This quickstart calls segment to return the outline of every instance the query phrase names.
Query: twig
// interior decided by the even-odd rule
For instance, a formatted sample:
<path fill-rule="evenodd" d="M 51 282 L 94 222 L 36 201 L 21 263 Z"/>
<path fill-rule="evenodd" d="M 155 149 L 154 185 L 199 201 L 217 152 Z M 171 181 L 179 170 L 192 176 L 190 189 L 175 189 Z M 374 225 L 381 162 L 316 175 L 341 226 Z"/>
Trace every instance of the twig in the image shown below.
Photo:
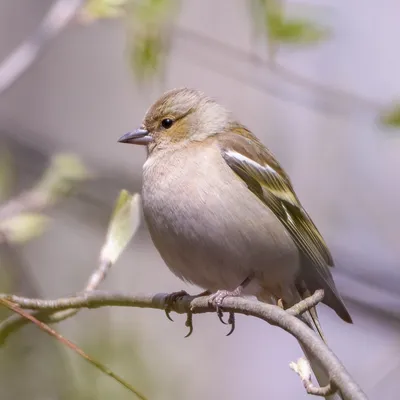
<path fill-rule="evenodd" d="M 286 310 L 289 314 L 296 316 L 300 315 L 314 307 L 323 300 L 324 294 L 324 290 L 320 289 L 313 294 L 313 295 L 308 297 L 291 307 Z"/>
<path fill-rule="evenodd" d="M 136 231 L 139 225 L 140 196 L 136 194 L 132 196 L 126 191 L 121 191 L 117 204 L 110 222 L 105 242 L 100 253 L 100 258 L 98 266 L 93 272 L 89 278 L 87 283 L 82 292 L 86 293 L 96 289 L 106 277 L 109 270 L 116 261 L 127 244 Z M 80 309 L 70 309 L 57 312 L 40 311 L 32 314 L 35 317 L 46 323 L 52 323 L 59 322 L 75 315 Z M 12 332 L 20 328 L 28 323 L 27 319 L 17 315 L 12 315 L 0 324 L 4 327 L 3 334 L 0 338 L 0 345 L 7 337 Z M 8 216 L 17 210 L 18 213 L 34 205 L 38 206 L 38 203 L 25 202 L 19 197 L 15 207 L 5 208 L 9 210 Z M 118 234 L 118 229 L 121 229 L 121 222 L 129 226 L 128 231 L 125 230 L 123 235 Z M 34 189 L 30 192 L 34 198 Z M 0 209 L 0 216 L 4 209 Z"/>
<path fill-rule="evenodd" d="M 98 267 L 91 275 L 86 285 L 84 290 L 85 292 L 89 292 L 94 290 L 98 288 L 100 284 L 106 277 L 108 272 L 112 266 L 113 265 L 110 260 L 101 260 Z"/>
<path fill-rule="evenodd" d="M 34 317 L 43 322 L 50 323 L 55 323 L 60 322 L 73 316 L 79 312 L 79 308 L 74 308 L 70 309 L 65 309 L 57 312 L 41 311 L 37 311 L 31 314 Z M 14 314 L 9 317 L 0 323 L 1 328 L 0 331 L 0 346 L 12 332 L 21 328 L 29 322 L 26 318 L 24 318 L 19 315 Z M 111 267 L 112 263 L 108 261 L 103 261 L 99 263 L 99 267 L 93 272 L 88 281 L 86 286 L 82 292 L 85 293 L 95 290 L 105 278 L 108 271 Z"/>
<path fill-rule="evenodd" d="M 340 115 L 347 116 L 349 111 L 353 111 L 358 108 L 367 112 L 381 113 L 385 106 L 382 102 L 353 93 L 340 88 L 336 88 L 316 81 L 289 69 L 275 60 L 271 63 L 271 59 L 265 60 L 253 52 L 246 51 L 217 39 L 189 29 L 178 27 L 175 30 L 179 39 L 189 41 L 192 49 L 194 44 L 199 44 L 212 49 L 231 58 L 232 62 L 247 60 L 251 61 L 252 65 L 263 68 L 274 76 L 280 78 L 285 82 L 320 95 L 323 99 L 337 107 Z M 233 70 L 225 71 L 229 76 L 248 84 L 250 84 L 260 90 L 275 96 L 277 94 L 270 86 L 263 84 L 263 82 L 255 76 L 250 79 L 241 77 Z M 317 109 L 324 112 L 331 111 L 330 107 L 317 107 Z M 209 60 L 201 59 L 202 66 L 207 61 L 206 65 L 210 65 Z M 281 99 L 288 100 L 286 94 L 280 94 Z M 304 106 L 315 108 L 313 104 L 303 103 Z M 220 72 L 216 67 L 210 67 L 215 71 Z M 188 61 L 193 62 L 190 58 Z"/>
<path fill-rule="evenodd" d="M 304 358 L 300 358 L 297 362 L 291 362 L 289 365 L 290 368 L 299 375 L 306 390 L 308 394 L 324 397 L 332 395 L 337 392 L 337 388 L 330 383 L 323 387 L 318 387 L 313 384 L 311 380 L 311 367 L 308 361 Z"/>
<path fill-rule="evenodd" d="M 281 328 L 296 338 L 316 359 L 329 374 L 333 385 L 338 388 L 345 399 L 358 400 L 367 400 L 366 396 L 355 382 L 335 355 L 319 337 L 305 324 L 296 317 L 276 306 L 252 300 L 241 298 L 225 298 L 224 303 L 224 311 L 232 312 L 256 317 Z M 6 299 L 24 308 L 45 311 L 57 311 L 72 308 L 96 308 L 110 306 L 116 306 L 150 308 L 164 310 L 168 294 L 145 294 L 129 295 L 118 293 L 112 293 L 96 291 L 79 296 L 54 300 L 29 299 L 17 296 L 4 294 L 0 295 L 0 299 Z M 215 312 L 214 308 L 208 303 L 208 298 L 200 297 L 185 296 L 178 299 L 170 306 L 173 311 L 184 315 L 190 312 L 195 314 Z M 4 327 L 0 323 L 0 338 Z"/>
<path fill-rule="evenodd" d="M 0 221 L 10 218 L 23 212 L 30 211 L 40 211 L 48 205 L 49 201 L 48 196 L 35 189 L 27 191 L 10 200 L 0 207 Z"/>
<path fill-rule="evenodd" d="M 73 18 L 85 1 L 83 0 L 56 0 L 53 4 L 36 31 L 23 43 L 11 53 L 5 61 L 0 65 L 0 95 L 4 93 L 20 76 L 28 70 L 28 69 L 38 57 L 43 49 L 44 45 L 59 34 L 68 24 Z"/>
<path fill-rule="evenodd" d="M 117 381 L 134 394 L 139 398 L 143 400 L 146 400 L 146 398 L 128 383 L 123 379 L 114 373 L 109 369 L 93 359 L 89 356 L 80 348 L 76 345 L 51 328 L 31 315 L 25 312 L 17 306 L 11 302 L 6 299 L 0 299 L 0 303 L 1 303 L 14 312 L 38 326 L 42 330 L 50 335 L 54 337 L 61 342 L 77 353 L 95 367 L 101 371 Z"/>

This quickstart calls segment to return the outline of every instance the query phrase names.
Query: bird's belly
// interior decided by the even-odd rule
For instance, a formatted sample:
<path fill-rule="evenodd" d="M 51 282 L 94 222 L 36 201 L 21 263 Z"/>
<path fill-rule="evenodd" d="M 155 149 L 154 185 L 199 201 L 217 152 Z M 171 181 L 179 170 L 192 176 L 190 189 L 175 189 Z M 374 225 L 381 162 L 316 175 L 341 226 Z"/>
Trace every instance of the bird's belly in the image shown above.
<path fill-rule="evenodd" d="M 297 273 L 299 265 L 298 251 L 289 234 L 275 216 L 242 182 L 228 167 L 217 175 L 206 168 L 181 169 L 179 174 L 171 176 L 165 174 L 162 179 L 150 182 L 144 178 L 143 193 L 143 206 L 145 218 L 153 241 L 164 260 L 173 273 L 182 279 L 214 292 L 220 289 L 233 290 L 249 276 L 254 276 L 253 282 L 247 289 L 248 294 L 256 295 L 260 288 L 273 290 L 293 282 Z"/>

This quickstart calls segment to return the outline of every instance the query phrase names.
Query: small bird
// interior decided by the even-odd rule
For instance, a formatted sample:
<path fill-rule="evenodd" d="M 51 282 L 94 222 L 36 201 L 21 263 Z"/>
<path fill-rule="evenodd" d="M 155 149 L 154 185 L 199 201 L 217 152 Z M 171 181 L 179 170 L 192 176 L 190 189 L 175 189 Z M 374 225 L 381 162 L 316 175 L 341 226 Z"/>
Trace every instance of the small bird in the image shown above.
<path fill-rule="evenodd" d="M 331 308 L 346 322 L 351 323 L 351 318 L 337 290 L 330 271 L 333 260 L 327 245 L 295 193 L 290 179 L 273 155 L 245 126 L 236 121 L 227 109 L 201 92 L 193 89 L 181 88 L 165 92 L 147 111 L 141 127 L 122 136 L 118 142 L 147 146 L 148 155 L 143 167 L 143 181 L 142 194 L 144 215 L 152 240 L 169 269 L 182 280 L 199 286 L 213 294 L 211 298 L 214 305 L 221 306 L 226 296 L 253 295 L 261 301 L 290 307 L 319 289 L 325 290 L 323 302 Z M 323 337 L 316 311 L 312 308 L 304 320 Z M 321 386 L 329 383 L 328 377 L 322 373 L 309 356 L 313 369 Z"/>

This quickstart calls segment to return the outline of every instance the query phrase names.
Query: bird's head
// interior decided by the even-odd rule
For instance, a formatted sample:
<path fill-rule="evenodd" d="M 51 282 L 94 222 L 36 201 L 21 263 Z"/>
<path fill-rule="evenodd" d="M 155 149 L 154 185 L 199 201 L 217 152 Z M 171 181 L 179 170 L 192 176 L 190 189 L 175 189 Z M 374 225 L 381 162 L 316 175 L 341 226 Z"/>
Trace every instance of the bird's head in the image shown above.
<path fill-rule="evenodd" d="M 137 129 L 122 136 L 118 141 L 124 143 L 147 145 L 150 152 L 184 144 L 193 141 L 202 141 L 213 135 L 224 132 L 229 126 L 231 119 L 230 113 L 222 106 L 217 103 L 213 100 L 197 90 L 185 88 L 171 90 L 165 93 L 149 108 L 144 117 L 142 125 Z"/>

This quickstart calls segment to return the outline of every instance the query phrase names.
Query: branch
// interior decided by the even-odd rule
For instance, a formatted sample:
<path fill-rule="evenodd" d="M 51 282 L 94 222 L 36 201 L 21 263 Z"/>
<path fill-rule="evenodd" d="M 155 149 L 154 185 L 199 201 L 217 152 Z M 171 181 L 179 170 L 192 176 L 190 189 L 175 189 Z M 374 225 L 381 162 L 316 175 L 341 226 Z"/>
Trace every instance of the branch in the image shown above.
<path fill-rule="evenodd" d="M 331 378 L 331 384 L 341 392 L 345 399 L 358 400 L 367 400 L 366 396 L 353 380 L 339 360 L 321 339 L 305 324 L 296 317 L 276 306 L 248 299 L 231 297 L 224 299 L 224 311 L 253 316 L 285 330 L 297 339 L 320 363 L 327 372 Z M 78 296 L 53 300 L 30 299 L 12 295 L 1 294 L 0 298 L 10 301 L 22 308 L 27 309 L 45 311 L 59 311 L 74 308 L 86 308 L 90 309 L 111 306 L 150 308 L 164 310 L 168 299 L 168 294 L 141 294 L 133 295 L 95 291 Z M 168 304 L 171 310 L 181 314 L 189 313 L 198 314 L 215 312 L 214 308 L 209 304 L 207 297 L 200 297 L 185 296 L 179 298 L 172 304 Z M 4 328 L 0 323 L 0 338 Z"/>
<path fill-rule="evenodd" d="M 247 51 L 218 39 L 186 28 L 178 27 L 175 30 L 179 39 L 190 42 L 189 46 L 192 50 L 194 45 L 202 45 L 209 49 L 214 49 L 215 53 L 222 54 L 230 58 L 231 63 L 248 61 L 253 65 L 262 68 L 271 73 L 273 77 L 281 78 L 284 82 L 320 95 L 324 103 L 317 105 L 311 102 L 302 102 L 301 105 L 310 108 L 326 113 L 334 111 L 344 117 L 348 117 L 349 111 L 360 110 L 367 112 L 381 113 L 385 106 L 382 102 L 353 93 L 340 88 L 336 88 L 316 81 L 300 74 L 275 61 L 265 60 L 260 56 L 252 52 Z M 257 74 L 253 74 L 250 79 L 245 75 L 237 73 L 234 69 L 226 70 L 225 68 L 222 72 L 237 80 L 254 87 L 268 94 L 282 99 L 288 101 L 294 101 L 294 99 L 289 97 L 286 93 L 277 92 L 271 85 L 264 84 L 262 80 L 258 79 Z M 189 54 L 184 54 L 188 61 L 192 62 L 196 59 L 204 65 L 208 66 L 216 72 L 221 72 L 220 68 L 215 67 L 216 63 L 212 64 L 212 57 L 207 58 L 193 58 L 193 52 Z M 332 110 L 331 103 L 334 107 Z"/>
<path fill-rule="evenodd" d="M 323 300 L 324 295 L 324 291 L 325 290 L 319 289 L 313 295 L 306 298 L 301 301 L 288 309 L 285 311 L 292 315 L 297 316 L 302 314 L 314 307 Z"/>
<path fill-rule="evenodd" d="M 87 293 L 97 289 L 106 277 L 108 272 L 117 260 L 132 237 L 138 229 L 140 221 L 140 196 L 136 194 L 132 196 L 128 192 L 123 190 L 118 197 L 109 225 L 105 241 L 100 254 L 100 258 L 98 266 L 91 274 L 82 292 Z M 13 314 L 5 320 L 0 323 L 0 347 L 10 334 L 28 323 L 28 319 L 16 314 Z M 80 309 L 77 308 L 63 310 L 58 312 L 40 311 L 33 313 L 32 316 L 46 323 L 56 323 L 71 317 L 75 315 Z M 32 203 L 18 202 L 19 207 L 27 207 L 32 206 Z M 11 206 L 11 211 L 16 210 Z M 0 207 L 0 218 L 2 213 Z M 30 192 L 35 194 L 35 191 Z"/>
<path fill-rule="evenodd" d="M 59 34 L 68 24 L 74 17 L 85 1 L 83 0 L 56 0 L 53 4 L 36 31 L 23 43 L 11 53 L 5 61 L 0 65 L 0 94 L 6 91 L 21 75 L 27 71 L 40 54 L 44 45 Z"/>
<path fill-rule="evenodd" d="M 137 396 L 140 400 L 147 400 L 146 397 L 139 392 L 131 385 L 122 378 L 113 372 L 108 368 L 104 366 L 85 353 L 82 349 L 45 324 L 23 310 L 11 302 L 5 299 L 0 299 L 0 303 L 1 303 L 11 310 L 17 314 L 33 323 L 37 326 L 43 331 L 52 336 L 75 352 L 82 357 L 92 365 L 99 370 L 110 377 L 115 380 Z"/>
<path fill-rule="evenodd" d="M 295 372 L 299 375 L 308 394 L 324 397 L 332 395 L 337 392 L 337 388 L 330 383 L 323 387 L 317 387 L 312 383 L 311 378 L 311 373 L 312 369 L 308 360 L 304 358 L 300 358 L 296 363 L 294 362 L 290 363 L 289 367 Z"/>

